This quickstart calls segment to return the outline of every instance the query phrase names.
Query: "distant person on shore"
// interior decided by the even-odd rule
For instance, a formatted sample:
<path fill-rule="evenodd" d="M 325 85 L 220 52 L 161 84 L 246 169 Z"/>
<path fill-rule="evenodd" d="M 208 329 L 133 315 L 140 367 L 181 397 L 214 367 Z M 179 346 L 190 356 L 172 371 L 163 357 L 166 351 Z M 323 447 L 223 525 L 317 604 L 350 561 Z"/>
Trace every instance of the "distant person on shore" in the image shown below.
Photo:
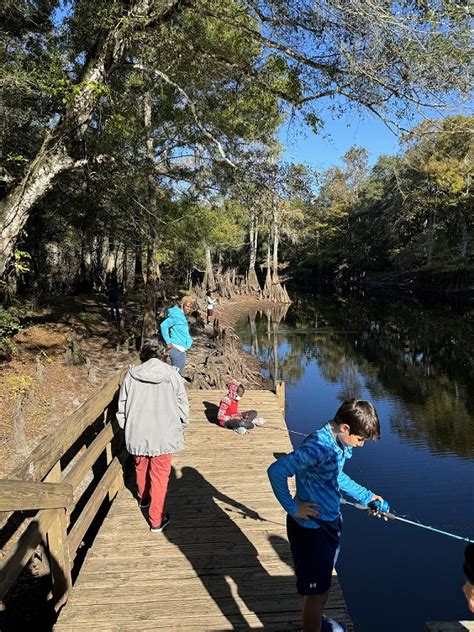
<path fill-rule="evenodd" d="M 109 304 L 109 309 L 111 318 L 117 325 L 120 321 L 120 290 L 117 279 L 115 275 L 110 275 L 107 280 L 106 285 L 106 293 Z"/>
<path fill-rule="evenodd" d="M 463 587 L 463 591 L 465 595 L 467 601 L 468 607 L 473 614 L 474 612 L 474 544 L 471 543 L 466 547 L 464 557 L 464 572 L 466 577 L 466 581 Z"/>
<path fill-rule="evenodd" d="M 169 309 L 167 313 L 167 317 L 160 323 L 160 330 L 167 347 L 167 349 L 172 365 L 176 367 L 182 376 L 186 361 L 186 352 L 192 345 L 192 339 L 189 332 L 189 326 L 187 316 L 193 311 L 194 305 L 194 301 L 190 296 L 185 296 L 181 302 L 181 306 L 175 306 Z"/>
<path fill-rule="evenodd" d="M 235 431 L 241 434 L 245 434 L 248 430 L 252 429 L 257 425 L 263 425 L 264 421 L 257 417 L 257 410 L 250 410 L 240 413 L 239 410 L 239 403 L 245 392 L 245 387 L 233 378 L 228 386 L 228 393 L 220 402 L 217 418 L 219 425 Z"/>
<path fill-rule="evenodd" d="M 287 532 L 293 557 L 298 593 L 304 597 L 302 615 L 304 632 L 342 632 L 346 629 L 343 624 L 323 616 L 331 581 L 332 572 L 338 556 L 342 521 L 340 513 L 340 491 L 345 492 L 357 501 L 365 505 L 382 498 L 352 480 L 342 470 L 346 459 L 351 457 L 353 447 L 362 447 L 367 439 L 378 439 L 380 435 L 379 419 L 373 405 L 367 401 L 354 399 L 342 404 L 333 419 L 317 431 L 308 436 L 298 449 L 272 463 L 268 469 L 268 474 L 275 496 L 287 513 Z M 287 479 L 296 476 L 296 497 L 291 496 Z"/>
<path fill-rule="evenodd" d="M 214 318 L 214 306 L 217 302 L 218 304 L 219 299 L 214 299 L 213 297 L 213 293 L 210 289 L 206 294 L 206 306 L 207 324 L 210 324 Z"/>
<path fill-rule="evenodd" d="M 131 367 L 125 377 L 121 387 L 118 405 L 117 420 L 121 428 L 125 430 L 125 439 L 128 452 L 133 455 L 140 508 L 149 507 L 149 522 L 151 532 L 160 532 L 169 524 L 170 518 L 165 509 L 165 504 L 173 454 L 184 449 L 184 430 L 189 422 L 189 405 L 183 382 L 176 368 L 169 365 L 164 361 L 167 356 L 163 342 L 157 335 L 145 340 L 140 352 L 141 366 Z"/>

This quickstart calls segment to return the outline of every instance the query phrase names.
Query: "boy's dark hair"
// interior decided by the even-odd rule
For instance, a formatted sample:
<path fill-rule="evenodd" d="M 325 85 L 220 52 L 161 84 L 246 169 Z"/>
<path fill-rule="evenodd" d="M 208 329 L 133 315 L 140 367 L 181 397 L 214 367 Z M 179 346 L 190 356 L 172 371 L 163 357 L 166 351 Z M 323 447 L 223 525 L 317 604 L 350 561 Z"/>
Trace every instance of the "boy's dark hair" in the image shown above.
<path fill-rule="evenodd" d="M 335 423 L 340 424 L 347 424 L 350 429 L 350 434 L 357 435 L 369 439 L 376 439 L 380 438 L 380 422 L 376 411 L 372 404 L 368 401 L 355 398 L 344 402 L 338 409 L 334 418 Z"/>
<path fill-rule="evenodd" d="M 245 393 L 245 386 L 244 388 L 243 384 L 239 384 L 239 385 L 236 390 L 241 392 L 242 394 Z"/>
<path fill-rule="evenodd" d="M 140 351 L 140 359 L 142 363 L 147 361 L 152 358 L 162 359 L 166 352 L 164 343 L 160 337 L 156 335 L 144 340 L 143 344 Z"/>

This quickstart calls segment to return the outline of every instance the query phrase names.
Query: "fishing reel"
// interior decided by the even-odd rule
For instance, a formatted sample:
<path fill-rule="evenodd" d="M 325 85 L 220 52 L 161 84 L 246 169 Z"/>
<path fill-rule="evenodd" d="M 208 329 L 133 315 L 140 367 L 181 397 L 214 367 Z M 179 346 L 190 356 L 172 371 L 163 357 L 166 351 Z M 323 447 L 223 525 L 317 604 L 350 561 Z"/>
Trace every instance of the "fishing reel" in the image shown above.
<path fill-rule="evenodd" d="M 389 503 L 385 500 L 381 501 L 377 499 L 369 503 L 368 506 L 371 510 L 376 512 L 379 513 L 387 513 L 391 510 L 390 509 Z"/>

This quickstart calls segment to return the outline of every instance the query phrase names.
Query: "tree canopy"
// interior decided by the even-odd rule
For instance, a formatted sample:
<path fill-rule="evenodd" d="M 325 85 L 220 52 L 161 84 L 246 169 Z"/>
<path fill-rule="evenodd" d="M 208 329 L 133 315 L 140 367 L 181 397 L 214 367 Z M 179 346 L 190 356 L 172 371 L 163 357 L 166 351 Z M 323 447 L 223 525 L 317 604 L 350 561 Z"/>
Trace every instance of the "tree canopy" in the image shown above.
<path fill-rule="evenodd" d="M 80 265 L 71 274 L 71 284 L 115 253 L 115 263 L 144 252 L 153 234 L 154 249 L 176 253 L 184 233 L 178 235 L 183 209 L 194 209 L 199 216 L 216 196 L 232 198 L 232 187 L 253 172 L 255 182 L 265 182 L 265 165 L 279 160 L 276 130 L 286 116 L 294 116 L 317 131 L 328 117 L 349 108 L 363 108 L 393 125 L 427 105 L 435 107 L 465 94 L 469 87 L 469 3 L 403 1 L 398 3 L 328 0 L 322 2 L 266 0 L 114 0 L 61 2 L 57 0 L 6 0 L 0 9 L 0 83 L 2 94 L 2 152 L 0 158 L 0 276 L 6 278 L 14 252 L 34 254 L 38 271 L 42 260 L 60 267 L 65 242 L 68 256 L 76 252 Z M 297 226 L 298 237 L 307 239 L 309 258 L 325 256 L 332 267 L 341 263 L 333 247 L 363 196 L 368 197 L 364 151 L 357 149 L 349 156 L 345 171 L 325 175 L 317 212 L 308 210 L 313 205 L 306 191 L 299 202 L 287 200 L 283 221 L 291 208 L 307 208 L 308 226 Z M 433 189 L 452 198 L 450 218 L 462 233 L 470 227 L 461 210 L 466 190 L 462 157 L 450 156 L 449 168 L 420 145 L 406 151 L 419 175 L 422 163 Z M 416 245 L 406 240 L 396 246 L 406 259 Z M 210 233 L 201 237 L 202 243 L 214 242 L 216 252 L 225 246 Z M 461 236 L 460 256 L 467 257 L 468 241 Z M 149 123 L 144 122 L 144 102 L 149 99 Z M 318 245 L 311 255 L 309 245 L 313 232 Z M 408 201 L 403 226 L 411 225 Z M 251 228 L 253 220 L 243 219 L 241 228 Z M 416 189 L 410 188 L 412 204 L 417 204 Z M 213 208 L 225 214 L 226 203 Z M 320 242 L 324 231 L 332 239 Z M 335 224 L 328 215 L 340 217 Z M 31 236 L 41 235 L 40 244 Z M 399 189 L 404 186 L 397 173 Z"/>

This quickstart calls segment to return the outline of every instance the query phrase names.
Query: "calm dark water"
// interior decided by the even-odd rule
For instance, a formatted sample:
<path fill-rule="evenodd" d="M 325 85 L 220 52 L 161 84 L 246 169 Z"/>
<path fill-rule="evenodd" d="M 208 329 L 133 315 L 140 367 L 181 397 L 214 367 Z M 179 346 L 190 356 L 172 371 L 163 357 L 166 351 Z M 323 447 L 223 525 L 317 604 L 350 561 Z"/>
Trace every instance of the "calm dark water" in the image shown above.
<path fill-rule="evenodd" d="M 264 376 L 282 378 L 286 383 L 286 418 L 293 446 L 298 446 L 303 437 L 329 420 L 343 399 L 358 397 L 371 400 L 379 413 L 382 427 L 381 440 L 354 451 L 353 459 L 344 468 L 350 476 L 386 498 L 397 513 L 447 531 L 474 538 L 474 359 L 472 355 L 474 335 L 474 310 L 448 307 L 427 307 L 415 301 L 306 296 L 297 297 L 286 313 L 282 308 L 257 314 L 239 323 L 238 331 L 246 349 L 261 358 Z M 358 632 L 422 632 L 424 621 L 448 621 L 472 619 L 461 590 L 464 543 L 420 528 L 396 522 L 383 523 L 347 505 L 343 508 L 344 528 L 342 548 L 338 569 L 349 611 Z"/>

